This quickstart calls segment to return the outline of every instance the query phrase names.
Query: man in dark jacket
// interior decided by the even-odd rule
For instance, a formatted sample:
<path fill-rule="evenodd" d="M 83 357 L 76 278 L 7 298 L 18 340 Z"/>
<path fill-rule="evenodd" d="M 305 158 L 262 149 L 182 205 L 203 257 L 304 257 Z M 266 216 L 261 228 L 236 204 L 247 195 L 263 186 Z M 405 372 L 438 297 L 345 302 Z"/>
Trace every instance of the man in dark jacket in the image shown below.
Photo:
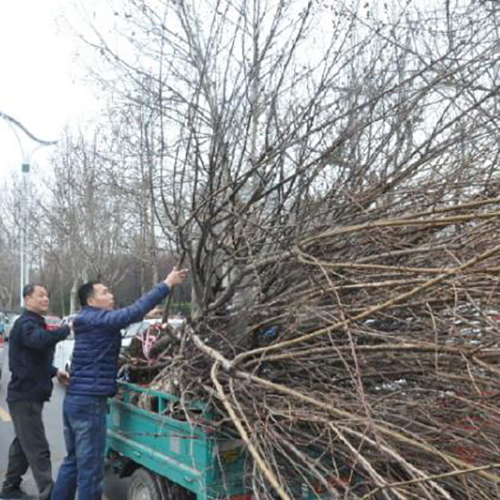
<path fill-rule="evenodd" d="M 43 404 L 50 399 L 53 387 L 52 379 L 55 375 L 63 383 L 67 376 L 64 372 L 60 372 L 52 365 L 55 345 L 69 335 L 71 329 L 67 326 L 48 332 L 43 316 L 48 312 L 49 300 L 47 291 L 42 284 L 29 284 L 24 287 L 23 293 L 25 309 L 12 327 L 9 344 L 9 367 L 12 374 L 7 393 L 7 401 L 15 432 L 15 438 L 10 446 L 8 467 L 0 495 L 0 499 L 11 499 L 26 498 L 20 487 L 23 476 L 30 466 L 42 500 L 48 499 L 53 485 L 49 445 L 46 437 L 42 416 Z"/>
<path fill-rule="evenodd" d="M 75 344 L 68 387 L 63 407 L 64 430 L 67 452 L 51 496 L 52 500 L 74 500 L 77 491 L 79 500 L 101 500 L 104 481 L 104 459 L 106 435 L 106 407 L 107 399 L 116 393 L 116 379 L 121 341 L 121 330 L 132 323 L 142 320 L 144 316 L 165 298 L 172 287 L 183 282 L 188 271 L 174 269 L 165 280 L 130 306 L 119 310 L 113 311 L 114 303 L 113 296 L 106 286 L 98 282 L 88 282 L 79 289 L 79 299 L 83 309 L 74 319 Z"/>

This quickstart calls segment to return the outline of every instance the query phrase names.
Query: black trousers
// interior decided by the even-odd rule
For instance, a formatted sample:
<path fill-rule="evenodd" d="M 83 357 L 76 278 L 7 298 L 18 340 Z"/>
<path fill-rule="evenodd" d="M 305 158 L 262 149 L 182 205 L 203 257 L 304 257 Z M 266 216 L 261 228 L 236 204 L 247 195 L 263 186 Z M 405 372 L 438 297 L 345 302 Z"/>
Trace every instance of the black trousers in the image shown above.
<path fill-rule="evenodd" d="M 51 460 L 49 447 L 42 418 L 43 407 L 44 403 L 31 401 L 8 402 L 9 409 L 15 432 L 15 437 L 9 449 L 8 466 L 3 487 L 15 488 L 20 486 L 23 476 L 30 466 L 40 494 L 40 500 L 48 500 L 53 485 Z"/>

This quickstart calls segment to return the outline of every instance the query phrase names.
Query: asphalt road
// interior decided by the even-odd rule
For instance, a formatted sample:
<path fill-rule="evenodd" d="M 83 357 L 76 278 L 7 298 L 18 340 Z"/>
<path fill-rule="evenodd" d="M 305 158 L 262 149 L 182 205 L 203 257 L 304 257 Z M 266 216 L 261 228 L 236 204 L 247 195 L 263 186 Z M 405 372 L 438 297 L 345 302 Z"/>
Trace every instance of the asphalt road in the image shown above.
<path fill-rule="evenodd" d="M 59 467 L 65 455 L 65 447 L 63 435 L 62 412 L 62 404 L 65 391 L 56 381 L 51 401 L 44 407 L 44 419 L 47 437 L 50 443 L 54 478 L 56 478 Z M 0 482 L 3 482 L 7 466 L 8 450 L 13 437 L 13 429 L 6 401 L 6 390 L 10 374 L 8 368 L 7 359 L 8 349 L 8 343 L 3 350 L 3 367 L 0 385 Z M 125 479 L 121 480 L 111 475 L 107 475 L 105 482 L 105 494 L 102 500 L 126 500 L 126 490 L 129 481 Z M 37 495 L 37 489 L 31 472 L 29 470 L 23 482 L 23 488 L 31 495 Z"/>

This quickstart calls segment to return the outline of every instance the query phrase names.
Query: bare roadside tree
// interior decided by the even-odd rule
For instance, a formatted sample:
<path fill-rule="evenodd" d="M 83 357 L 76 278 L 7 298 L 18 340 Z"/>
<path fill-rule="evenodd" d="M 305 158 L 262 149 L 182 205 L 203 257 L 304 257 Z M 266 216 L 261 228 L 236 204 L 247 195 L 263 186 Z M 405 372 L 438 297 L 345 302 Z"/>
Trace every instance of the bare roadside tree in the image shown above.
<path fill-rule="evenodd" d="M 90 279 L 101 279 L 105 277 L 110 286 L 116 285 L 123 276 L 119 275 L 117 257 L 125 246 L 127 213 L 124 209 L 124 199 L 107 176 L 106 160 L 102 156 L 102 151 L 106 151 L 109 144 L 107 135 L 98 130 L 90 140 L 82 134 L 74 136 L 66 135 L 52 161 L 53 171 L 47 185 L 50 195 L 47 202 L 40 202 L 43 212 L 44 239 L 43 245 L 45 265 L 59 271 L 61 281 L 69 285 L 71 298 L 70 313 L 74 313 L 78 308 L 76 295 L 79 284 Z"/>
<path fill-rule="evenodd" d="M 17 305 L 19 294 L 19 240 L 20 236 L 18 222 L 16 215 L 20 212 L 19 207 L 19 203 L 16 203 L 16 198 L 15 194 L 17 190 L 15 186 L 10 189 L 5 184 L 2 188 L 2 196 L 0 200 L 0 213 L 3 215 L 0 219 L 0 252 L 2 256 L 0 263 L 0 309 L 4 310 L 13 311 Z"/>
<path fill-rule="evenodd" d="M 238 290 L 246 289 L 250 279 L 263 294 L 267 286 L 259 272 L 287 257 L 294 242 L 320 224 L 361 222 L 383 213 L 396 213 L 446 200 L 450 190 L 462 197 L 465 184 L 481 191 L 493 172 L 491 157 L 496 118 L 489 110 L 496 106 L 498 90 L 494 73 L 495 18 L 486 8 L 475 9 L 465 2 L 458 2 L 454 13 L 445 12 L 445 4 L 430 12 L 409 7 L 391 11 L 368 4 L 360 9 L 352 2 L 265 2 L 258 0 L 244 2 L 134 1 L 114 5 L 114 14 L 123 45 L 116 50 L 101 33 L 93 44 L 116 72 L 116 79 L 107 81 L 121 107 L 141 107 L 149 135 L 140 150 L 147 152 L 152 198 L 165 238 L 174 239 L 179 253 L 192 269 L 194 315 L 205 318 L 226 308 Z M 432 180 L 435 190 L 425 193 L 418 191 L 423 179 Z"/>
<path fill-rule="evenodd" d="M 231 421 L 256 461 L 251 488 L 257 498 L 272 499 L 269 484 L 281 499 L 297 498 L 292 476 L 346 498 L 486 499 L 499 493 L 497 430 L 498 412 L 490 397 L 498 393 L 498 328 L 477 304 L 495 305 L 498 280 L 498 144 L 498 46 L 496 7 L 486 3 L 446 2 L 430 10 L 349 2 L 167 2 L 135 1 L 117 4 L 116 17 L 128 49 L 116 51 L 102 36 L 95 44 L 117 75 L 109 84 L 120 104 L 148 108 L 151 187 L 159 223 L 193 271 L 194 332 L 152 383 L 156 388 L 177 387 L 182 398 L 212 401 L 224 421 Z M 350 479 L 344 483 L 340 470 L 346 463 Z M 478 317 L 489 327 L 478 331 Z M 263 330 L 276 335 L 262 341 Z M 250 345 L 253 333 L 261 344 Z"/>

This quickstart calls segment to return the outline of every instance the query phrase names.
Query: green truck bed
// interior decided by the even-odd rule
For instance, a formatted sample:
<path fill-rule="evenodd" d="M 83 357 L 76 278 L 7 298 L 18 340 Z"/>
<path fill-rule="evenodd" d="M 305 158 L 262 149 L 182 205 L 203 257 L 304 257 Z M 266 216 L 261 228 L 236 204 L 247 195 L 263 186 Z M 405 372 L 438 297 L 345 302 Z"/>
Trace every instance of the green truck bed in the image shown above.
<path fill-rule="evenodd" d="M 128 383 L 121 383 L 118 396 L 111 400 L 107 427 L 107 466 L 122 476 L 132 476 L 127 500 L 253 500 L 249 477 L 252 465 L 241 441 L 215 430 L 210 425 L 210 417 L 205 406 L 201 404 L 190 406 L 190 412 L 194 417 L 191 422 L 183 420 L 184 412 L 179 411 L 179 398 Z M 295 499 L 310 500 L 321 498 L 332 500 L 338 496 L 323 496 L 313 492 L 303 484 L 298 484 Z M 142 399 L 144 409 L 137 405 L 138 398 Z"/>

